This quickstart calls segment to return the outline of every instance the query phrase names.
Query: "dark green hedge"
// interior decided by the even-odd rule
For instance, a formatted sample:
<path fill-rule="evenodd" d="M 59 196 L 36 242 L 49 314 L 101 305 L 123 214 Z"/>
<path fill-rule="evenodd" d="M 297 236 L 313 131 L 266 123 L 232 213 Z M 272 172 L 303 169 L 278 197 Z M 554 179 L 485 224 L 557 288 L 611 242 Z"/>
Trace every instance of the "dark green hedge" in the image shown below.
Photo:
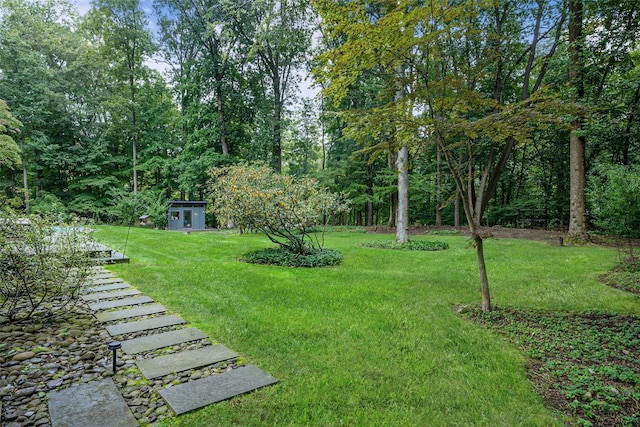
<path fill-rule="evenodd" d="M 264 264 L 291 267 L 322 267 L 336 265 L 342 261 L 343 257 L 341 253 L 335 250 L 329 249 L 324 249 L 320 250 L 316 249 L 310 250 L 306 255 L 300 255 L 281 247 L 268 248 L 247 253 L 242 258 L 243 261 L 256 264 Z"/>
<path fill-rule="evenodd" d="M 431 241 L 410 241 L 407 243 L 398 243 L 391 241 L 374 241 L 362 244 L 362 246 L 367 247 L 385 249 L 405 250 L 426 251 L 436 251 L 448 249 L 449 245 L 445 242 Z"/>

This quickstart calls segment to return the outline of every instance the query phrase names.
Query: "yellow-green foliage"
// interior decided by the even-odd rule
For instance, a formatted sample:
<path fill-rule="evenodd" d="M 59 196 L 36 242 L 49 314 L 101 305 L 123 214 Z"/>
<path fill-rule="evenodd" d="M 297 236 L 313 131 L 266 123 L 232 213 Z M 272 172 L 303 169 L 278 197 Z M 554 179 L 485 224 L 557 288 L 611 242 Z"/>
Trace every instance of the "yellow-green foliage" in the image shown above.
<path fill-rule="evenodd" d="M 298 178 L 276 174 L 266 166 L 253 166 L 243 164 L 220 168 L 210 170 L 212 178 L 211 189 L 214 201 L 210 208 L 222 223 L 232 223 L 240 228 L 257 230 L 266 234 L 271 241 L 299 253 L 305 253 L 307 249 L 315 247 L 319 243 L 311 238 L 308 230 L 324 215 L 345 210 L 347 205 L 338 195 L 327 191 L 319 185 L 317 181 L 307 178 Z"/>

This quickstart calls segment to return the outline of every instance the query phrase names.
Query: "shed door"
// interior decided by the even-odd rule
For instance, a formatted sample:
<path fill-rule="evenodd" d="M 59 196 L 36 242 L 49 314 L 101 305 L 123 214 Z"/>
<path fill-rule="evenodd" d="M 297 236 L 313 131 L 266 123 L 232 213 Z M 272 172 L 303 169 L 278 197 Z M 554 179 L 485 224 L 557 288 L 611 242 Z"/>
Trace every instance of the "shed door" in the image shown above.
<path fill-rule="evenodd" d="M 184 228 L 191 228 L 192 226 L 192 211 L 190 210 L 185 210 L 184 213 Z"/>

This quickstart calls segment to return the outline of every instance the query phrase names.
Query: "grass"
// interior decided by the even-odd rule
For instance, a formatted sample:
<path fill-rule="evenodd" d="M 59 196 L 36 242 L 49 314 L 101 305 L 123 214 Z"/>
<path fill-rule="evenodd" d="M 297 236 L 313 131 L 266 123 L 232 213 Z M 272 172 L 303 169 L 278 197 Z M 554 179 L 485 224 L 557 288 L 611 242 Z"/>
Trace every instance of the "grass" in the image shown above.
<path fill-rule="evenodd" d="M 277 385 L 169 420 L 167 426 L 253 425 L 515 426 L 562 426 L 566 420 L 562 414 L 546 407 L 527 377 L 525 354 L 494 332 L 457 316 L 451 306 L 480 302 L 476 255 L 465 237 L 441 235 L 437 239 L 450 244 L 447 251 L 391 251 L 358 246 L 381 237 L 361 233 L 339 232 L 327 234 L 326 247 L 341 251 L 345 260 L 338 266 L 319 269 L 295 269 L 237 262 L 243 254 L 272 245 L 261 235 L 201 233 L 184 234 L 132 228 L 127 247 L 132 263 L 109 268 L 196 326 L 281 381 Z M 488 239 L 484 247 L 494 303 L 502 307 L 573 312 L 595 310 L 640 315 L 639 297 L 602 285 L 597 279 L 616 264 L 616 251 L 595 247 L 572 248 L 551 246 L 540 242 Z M 95 238 L 121 251 L 127 234 L 127 228 L 99 227 Z"/>

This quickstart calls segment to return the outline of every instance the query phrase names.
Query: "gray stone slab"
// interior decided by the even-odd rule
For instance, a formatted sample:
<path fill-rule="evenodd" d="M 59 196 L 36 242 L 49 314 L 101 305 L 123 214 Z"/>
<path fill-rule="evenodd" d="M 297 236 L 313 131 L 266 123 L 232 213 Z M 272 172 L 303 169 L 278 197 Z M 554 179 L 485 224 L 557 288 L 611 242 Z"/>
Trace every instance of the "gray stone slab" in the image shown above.
<path fill-rule="evenodd" d="M 193 410 L 266 386 L 276 383 L 276 379 L 255 366 L 250 365 L 232 370 L 224 373 L 185 383 L 168 388 L 159 390 L 159 393 L 177 415 Z"/>
<path fill-rule="evenodd" d="M 81 296 L 81 299 L 85 301 L 96 301 L 106 299 L 118 298 L 121 297 L 137 295 L 141 294 L 140 290 L 132 289 L 127 289 L 123 290 L 119 290 L 114 292 L 100 292 L 88 294 Z"/>
<path fill-rule="evenodd" d="M 209 346 L 194 350 L 187 350 L 172 354 L 157 357 L 150 359 L 137 360 L 136 364 L 146 378 L 151 379 L 158 378 L 169 374 L 202 367 L 210 365 L 226 360 L 238 357 L 239 355 L 220 343 L 214 346 Z"/>
<path fill-rule="evenodd" d="M 116 320 L 120 320 L 130 318 L 160 313 L 167 311 L 165 307 L 159 304 L 149 304 L 129 309 L 107 312 L 97 313 L 95 316 L 99 322 L 104 322 Z"/>
<path fill-rule="evenodd" d="M 92 275 L 88 277 L 87 276 L 87 280 L 93 281 L 102 279 L 106 279 L 115 277 L 116 276 L 112 273 L 107 271 L 103 271 Z"/>
<path fill-rule="evenodd" d="M 92 310 L 97 311 L 126 306 L 143 304 L 150 303 L 154 302 L 154 300 L 146 295 L 141 297 L 134 297 L 94 303 L 89 304 L 89 308 Z"/>
<path fill-rule="evenodd" d="M 120 283 L 124 281 L 120 278 L 116 277 L 112 277 L 110 278 L 106 278 L 93 280 L 92 279 L 91 284 L 96 285 L 103 285 L 105 284 Z"/>
<path fill-rule="evenodd" d="M 128 354 L 135 354 L 151 350 L 159 349 L 165 347 L 179 344 L 200 339 L 208 338 L 206 334 L 196 328 L 187 328 L 178 330 L 155 334 L 124 341 L 121 342 L 123 351 Z"/>
<path fill-rule="evenodd" d="M 49 393 L 48 400 L 49 411 L 53 427 L 137 427 L 138 423 L 128 407 L 124 399 L 112 380 L 108 378 L 100 381 L 96 381 L 58 391 L 54 390 Z"/>
<path fill-rule="evenodd" d="M 147 330 L 151 330 L 164 327 L 182 324 L 186 323 L 183 319 L 175 315 L 170 315 L 168 316 L 161 316 L 148 319 L 130 322 L 107 326 L 106 329 L 111 336 L 113 336 Z"/>
<path fill-rule="evenodd" d="M 121 289 L 125 289 L 131 287 L 131 285 L 127 283 L 121 282 L 123 283 L 118 283 L 105 285 L 95 286 L 87 289 L 87 293 L 107 291 Z"/>

